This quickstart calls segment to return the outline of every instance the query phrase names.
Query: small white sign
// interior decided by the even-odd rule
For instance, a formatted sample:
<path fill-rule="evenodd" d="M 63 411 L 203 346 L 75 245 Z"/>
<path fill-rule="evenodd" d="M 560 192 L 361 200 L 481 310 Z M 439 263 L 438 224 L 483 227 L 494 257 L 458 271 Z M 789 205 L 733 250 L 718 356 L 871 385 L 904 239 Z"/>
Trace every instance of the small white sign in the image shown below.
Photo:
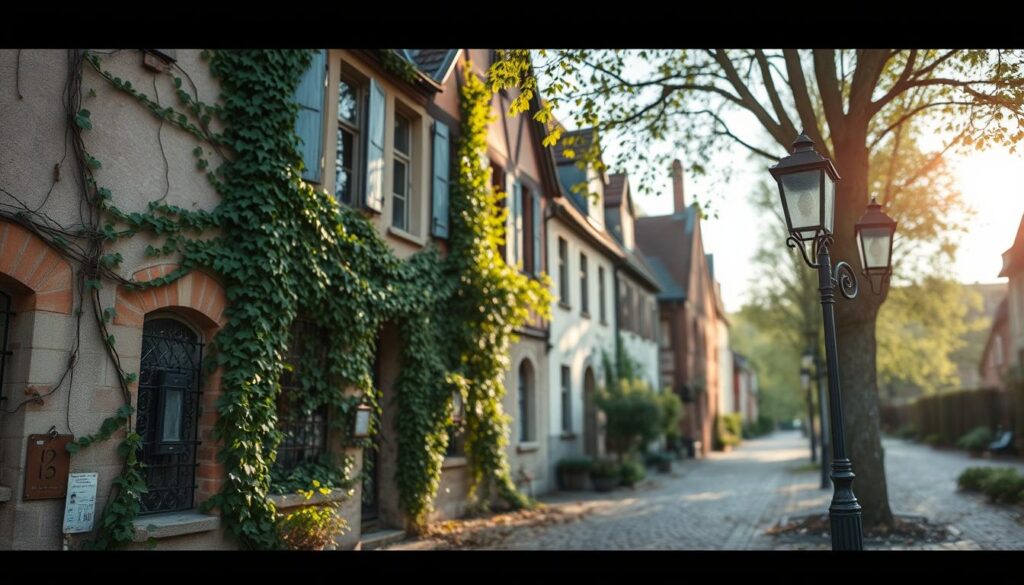
<path fill-rule="evenodd" d="M 69 475 L 64 518 L 63 532 L 67 534 L 75 533 L 90 532 L 93 527 L 95 511 L 95 505 L 98 477 L 98 473 L 73 473 Z"/>

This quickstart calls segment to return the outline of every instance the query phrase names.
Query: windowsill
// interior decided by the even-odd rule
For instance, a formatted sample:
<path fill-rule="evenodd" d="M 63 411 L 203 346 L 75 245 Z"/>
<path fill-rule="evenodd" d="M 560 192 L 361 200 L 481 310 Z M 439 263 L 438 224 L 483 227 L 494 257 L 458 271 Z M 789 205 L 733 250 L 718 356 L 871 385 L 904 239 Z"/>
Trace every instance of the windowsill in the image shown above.
<path fill-rule="evenodd" d="M 540 445 L 538 442 L 531 441 L 529 442 L 522 442 L 517 445 L 516 450 L 517 453 L 527 453 L 539 451 Z"/>
<path fill-rule="evenodd" d="M 442 470 L 449 469 L 465 467 L 467 464 L 467 458 L 464 456 L 446 456 L 442 464 Z"/>
<path fill-rule="evenodd" d="M 132 521 L 135 528 L 134 542 L 144 542 L 151 538 L 158 539 L 214 531 L 220 527 L 221 520 L 219 516 L 203 514 L 193 510 L 189 511 L 156 514 L 147 516 L 140 516 Z"/>
<path fill-rule="evenodd" d="M 425 246 L 427 242 L 425 238 L 417 236 L 399 228 L 392 226 L 388 226 L 388 232 L 389 234 L 401 239 L 405 240 L 420 246 Z"/>
<path fill-rule="evenodd" d="M 578 437 L 574 432 L 568 431 L 563 431 L 560 436 L 560 439 L 564 441 L 570 441 L 574 440 Z"/>
<path fill-rule="evenodd" d="M 602 319 L 601 318 L 600 323 L 603 326 L 607 326 L 608 324 L 607 320 L 606 319 Z"/>
<path fill-rule="evenodd" d="M 580 316 L 583 318 L 590 319 L 591 316 L 590 316 L 589 312 L 585 311 L 581 311 Z"/>
<path fill-rule="evenodd" d="M 267 499 L 274 504 L 277 509 L 286 509 L 304 505 L 317 505 L 342 500 L 349 496 L 344 489 L 336 488 L 331 488 L 331 492 L 327 495 L 316 493 L 308 500 L 301 494 L 296 493 L 269 495 Z"/>
<path fill-rule="evenodd" d="M 12 496 L 12 488 L 0 486 L 0 503 L 6 502 L 10 500 Z"/>
<path fill-rule="evenodd" d="M 558 305 L 559 307 L 566 310 L 571 310 L 572 306 L 559 300 Z"/>

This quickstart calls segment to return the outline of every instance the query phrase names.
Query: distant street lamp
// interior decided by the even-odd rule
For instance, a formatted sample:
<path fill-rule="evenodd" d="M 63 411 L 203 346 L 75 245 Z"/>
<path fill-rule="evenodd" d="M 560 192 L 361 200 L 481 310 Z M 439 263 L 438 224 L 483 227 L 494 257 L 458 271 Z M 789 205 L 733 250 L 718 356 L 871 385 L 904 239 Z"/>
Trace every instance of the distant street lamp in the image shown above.
<path fill-rule="evenodd" d="M 817 462 L 817 445 L 814 420 L 813 400 L 811 390 L 811 375 L 810 364 L 807 359 L 808 355 L 806 353 L 802 356 L 800 373 L 801 387 L 804 391 L 808 410 L 808 432 L 810 440 L 811 463 Z"/>
<path fill-rule="evenodd" d="M 863 550 L 861 507 L 852 490 L 854 475 L 851 462 L 846 454 L 835 328 L 834 293 L 835 287 L 848 300 L 856 297 L 858 290 L 856 274 L 848 263 L 840 261 L 832 268 L 828 247 L 834 244 L 835 184 L 840 178 L 832 162 L 815 151 L 813 141 L 803 133 L 793 142 L 791 154 L 769 169 L 778 185 L 788 231 L 787 245 L 799 249 L 804 260 L 809 266 L 818 270 L 823 319 L 827 365 L 833 455 L 831 467 L 834 492 L 829 511 L 833 550 Z M 867 211 L 854 227 L 865 277 L 878 278 L 881 287 L 891 272 L 891 251 L 896 222 L 882 212 L 881 207 L 873 199 Z"/>

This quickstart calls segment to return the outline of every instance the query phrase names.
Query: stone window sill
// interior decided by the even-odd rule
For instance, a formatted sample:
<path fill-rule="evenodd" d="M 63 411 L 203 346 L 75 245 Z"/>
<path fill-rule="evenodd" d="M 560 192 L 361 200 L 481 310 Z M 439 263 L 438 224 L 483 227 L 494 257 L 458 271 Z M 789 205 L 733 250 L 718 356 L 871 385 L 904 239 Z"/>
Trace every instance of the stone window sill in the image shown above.
<path fill-rule="evenodd" d="M 560 434 L 560 439 L 564 441 L 570 441 L 575 440 L 577 436 L 575 433 L 567 431 L 563 431 L 561 435 Z"/>
<path fill-rule="evenodd" d="M 426 245 L 426 239 L 419 236 L 417 236 L 399 228 L 392 226 L 388 226 L 388 233 L 396 237 L 407 241 L 421 247 Z"/>
<path fill-rule="evenodd" d="M 346 491 L 339 488 L 332 488 L 329 494 L 314 493 L 312 497 L 308 500 L 301 494 L 296 493 L 273 495 L 268 495 L 268 500 L 274 504 L 277 509 L 286 509 L 306 505 L 317 505 L 342 500 L 349 496 Z"/>
<path fill-rule="evenodd" d="M 522 442 L 517 445 L 516 449 L 517 453 L 527 453 L 534 452 L 538 451 L 540 446 L 538 442 Z"/>
<path fill-rule="evenodd" d="M 465 467 L 467 464 L 467 458 L 463 456 L 450 456 L 445 458 L 442 464 L 442 470 L 447 469 Z"/>
<path fill-rule="evenodd" d="M 12 488 L 0 486 L 0 503 L 6 502 L 10 500 L 12 496 Z"/>
<path fill-rule="evenodd" d="M 559 307 L 566 310 L 571 310 L 571 305 L 567 303 L 560 301 L 559 300 L 558 305 Z"/>
<path fill-rule="evenodd" d="M 135 531 L 134 542 L 143 542 L 151 538 L 158 539 L 212 531 L 217 530 L 220 526 L 221 520 L 219 516 L 203 514 L 196 511 L 186 511 L 182 512 L 165 513 L 138 517 L 133 521 Z"/>

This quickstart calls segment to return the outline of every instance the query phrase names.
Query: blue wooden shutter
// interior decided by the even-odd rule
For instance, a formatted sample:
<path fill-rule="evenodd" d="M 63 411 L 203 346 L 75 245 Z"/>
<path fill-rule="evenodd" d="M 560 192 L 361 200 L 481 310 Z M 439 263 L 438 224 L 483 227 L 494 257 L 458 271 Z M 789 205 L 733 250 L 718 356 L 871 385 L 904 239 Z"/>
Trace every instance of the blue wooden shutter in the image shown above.
<path fill-rule="evenodd" d="M 434 121 L 433 157 L 433 186 L 432 223 L 431 234 L 437 237 L 447 238 L 449 234 L 449 203 L 450 147 L 448 126 L 442 122 Z"/>
<path fill-rule="evenodd" d="M 384 194 L 384 150 L 385 128 L 385 93 L 377 81 L 371 78 L 370 82 L 369 103 L 369 128 L 367 146 L 367 182 L 365 198 L 365 206 L 378 212 L 383 212 Z"/>
<path fill-rule="evenodd" d="M 323 162 L 323 119 L 324 99 L 327 81 L 326 50 L 319 50 L 314 55 L 309 67 L 303 75 L 295 91 L 293 98 L 300 107 L 296 123 L 296 133 L 300 139 L 300 151 L 304 165 L 302 176 L 304 180 L 317 183 L 321 181 Z"/>
<path fill-rule="evenodd" d="M 533 251 L 532 249 L 533 259 L 533 272 L 538 275 L 543 271 L 542 260 L 542 226 L 540 200 L 541 194 L 535 191 L 531 191 L 532 217 Z"/>

